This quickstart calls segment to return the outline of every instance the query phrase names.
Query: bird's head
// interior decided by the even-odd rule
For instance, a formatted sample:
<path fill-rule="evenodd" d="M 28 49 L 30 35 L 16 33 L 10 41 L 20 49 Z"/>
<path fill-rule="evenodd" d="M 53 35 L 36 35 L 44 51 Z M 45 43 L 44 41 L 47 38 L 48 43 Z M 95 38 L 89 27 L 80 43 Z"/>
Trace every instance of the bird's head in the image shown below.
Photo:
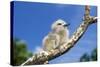
<path fill-rule="evenodd" d="M 52 30 L 58 32 L 65 30 L 66 30 L 66 28 L 71 24 L 69 24 L 64 21 L 60 19 L 59 19 L 53 23 L 51 27 Z"/>

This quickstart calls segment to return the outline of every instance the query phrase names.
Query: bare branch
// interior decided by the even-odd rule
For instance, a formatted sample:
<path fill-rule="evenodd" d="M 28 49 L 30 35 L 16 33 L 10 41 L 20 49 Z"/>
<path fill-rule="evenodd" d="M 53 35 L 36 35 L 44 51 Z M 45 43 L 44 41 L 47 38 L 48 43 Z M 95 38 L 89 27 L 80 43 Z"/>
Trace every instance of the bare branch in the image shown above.
<path fill-rule="evenodd" d="M 31 60 L 27 61 L 27 63 L 21 65 L 25 65 L 36 64 L 43 64 L 47 61 L 49 61 L 58 57 L 64 54 L 65 53 L 67 53 L 78 41 L 83 35 L 87 29 L 89 25 L 90 25 L 97 22 L 97 18 L 95 17 L 91 17 L 90 14 L 90 7 L 86 5 L 85 8 L 84 20 L 77 29 L 71 37 L 68 43 L 66 43 L 59 47 L 61 48 L 58 49 L 54 49 L 56 50 L 49 52 L 51 53 L 47 53 L 49 54 L 47 55 L 43 53 L 39 54 L 35 54 L 32 58 Z"/>

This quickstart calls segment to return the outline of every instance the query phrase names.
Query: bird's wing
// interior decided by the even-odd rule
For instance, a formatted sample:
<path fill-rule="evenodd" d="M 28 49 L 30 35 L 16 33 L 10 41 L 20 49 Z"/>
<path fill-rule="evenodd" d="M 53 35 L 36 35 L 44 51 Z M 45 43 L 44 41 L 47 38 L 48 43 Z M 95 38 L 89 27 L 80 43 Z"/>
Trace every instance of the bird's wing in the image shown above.
<path fill-rule="evenodd" d="M 51 35 L 46 36 L 43 41 L 43 49 L 46 51 L 54 50 L 58 45 L 59 43 L 58 42 L 59 38 L 58 40 L 58 35 L 53 34 L 49 34 Z"/>

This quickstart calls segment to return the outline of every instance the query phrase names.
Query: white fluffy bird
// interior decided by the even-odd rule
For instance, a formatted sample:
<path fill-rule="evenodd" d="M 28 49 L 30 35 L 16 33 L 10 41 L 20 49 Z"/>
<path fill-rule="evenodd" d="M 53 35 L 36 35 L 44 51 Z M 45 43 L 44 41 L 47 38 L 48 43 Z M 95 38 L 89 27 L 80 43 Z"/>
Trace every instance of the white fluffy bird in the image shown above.
<path fill-rule="evenodd" d="M 58 47 L 67 42 L 68 42 L 69 37 L 69 33 L 68 26 L 70 25 L 61 19 L 59 19 L 53 23 L 51 27 L 51 31 L 48 35 L 44 37 L 43 42 L 43 49 L 44 51 L 48 51 L 48 52 L 57 48 L 60 48 Z"/>

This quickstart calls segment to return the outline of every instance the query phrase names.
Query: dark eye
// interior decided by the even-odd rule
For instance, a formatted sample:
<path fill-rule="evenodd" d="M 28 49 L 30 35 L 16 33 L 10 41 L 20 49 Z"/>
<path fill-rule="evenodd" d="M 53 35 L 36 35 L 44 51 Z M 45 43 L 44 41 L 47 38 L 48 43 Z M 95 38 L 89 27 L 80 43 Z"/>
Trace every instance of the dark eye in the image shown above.
<path fill-rule="evenodd" d="M 59 25 L 61 25 L 61 23 L 56 24 Z"/>

